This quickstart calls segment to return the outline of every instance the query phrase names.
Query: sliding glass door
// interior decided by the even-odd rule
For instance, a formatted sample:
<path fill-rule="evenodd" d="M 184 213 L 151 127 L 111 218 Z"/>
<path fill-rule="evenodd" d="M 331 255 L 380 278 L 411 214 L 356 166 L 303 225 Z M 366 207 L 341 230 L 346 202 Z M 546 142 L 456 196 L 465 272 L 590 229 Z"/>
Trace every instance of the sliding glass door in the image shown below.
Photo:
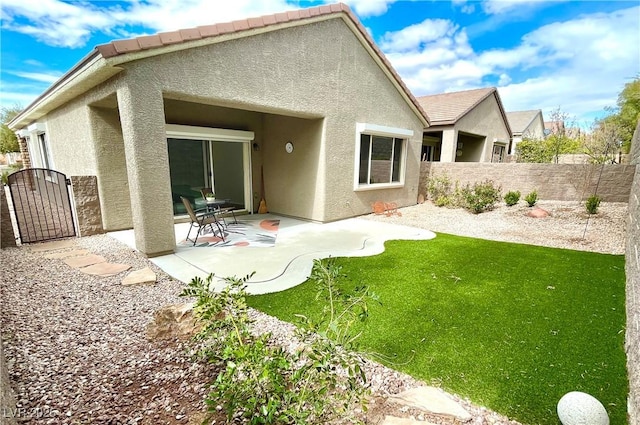
<path fill-rule="evenodd" d="M 250 142 L 253 138 L 253 132 L 168 125 L 167 140 L 174 216 L 187 213 L 180 197 L 186 197 L 196 209 L 204 207 L 205 202 L 201 194 L 201 189 L 210 188 L 217 198 L 225 200 L 228 204 L 240 209 L 252 210 L 251 200 L 250 149 Z"/>

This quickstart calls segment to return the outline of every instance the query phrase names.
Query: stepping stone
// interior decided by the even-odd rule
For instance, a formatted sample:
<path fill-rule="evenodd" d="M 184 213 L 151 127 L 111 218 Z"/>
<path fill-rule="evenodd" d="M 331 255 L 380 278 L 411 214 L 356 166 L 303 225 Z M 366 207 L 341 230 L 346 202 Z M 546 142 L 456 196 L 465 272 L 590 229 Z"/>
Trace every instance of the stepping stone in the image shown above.
<path fill-rule="evenodd" d="M 81 249 L 79 250 L 66 251 L 62 252 L 54 253 L 44 255 L 45 258 L 52 259 L 61 259 L 71 257 L 81 256 L 85 256 L 91 252 L 85 249 Z"/>
<path fill-rule="evenodd" d="M 63 240 L 48 242 L 30 246 L 31 251 L 36 252 L 41 252 L 48 251 L 57 250 L 74 247 L 75 245 L 75 241 L 71 239 L 66 239 L 68 240 Z"/>
<path fill-rule="evenodd" d="M 103 257 L 95 254 L 89 254 L 89 255 L 67 258 L 63 260 L 68 266 L 75 268 L 80 268 L 88 266 L 99 263 L 103 263 L 107 260 Z"/>
<path fill-rule="evenodd" d="M 138 270 L 133 271 L 126 276 L 122 281 L 122 285 L 127 285 L 148 284 L 154 284 L 156 281 L 156 275 L 149 267 L 145 267 L 145 268 Z"/>
<path fill-rule="evenodd" d="M 101 276 L 105 277 L 112 276 L 127 270 L 131 268 L 131 266 L 126 264 L 112 263 L 101 262 L 79 269 L 81 272 L 93 275 Z"/>
<path fill-rule="evenodd" d="M 387 415 L 381 424 L 382 425 L 436 425 L 430 422 L 418 421 L 413 419 L 405 418 L 400 418 L 392 416 Z"/>
<path fill-rule="evenodd" d="M 441 390 L 434 387 L 422 386 L 424 387 L 413 388 L 396 395 L 389 397 L 389 401 L 422 410 L 430 413 L 453 418 L 463 422 L 471 420 L 472 416 L 458 403 Z"/>

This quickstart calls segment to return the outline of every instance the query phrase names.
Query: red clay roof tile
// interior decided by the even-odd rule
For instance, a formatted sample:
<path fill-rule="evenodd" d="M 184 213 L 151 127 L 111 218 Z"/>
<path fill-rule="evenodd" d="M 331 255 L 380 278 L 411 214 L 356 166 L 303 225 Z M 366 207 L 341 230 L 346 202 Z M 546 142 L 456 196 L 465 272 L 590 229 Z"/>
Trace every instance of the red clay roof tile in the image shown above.
<path fill-rule="evenodd" d="M 243 20 L 237 20 L 232 22 L 233 27 L 235 31 L 239 31 L 246 30 L 250 28 L 248 21 L 245 19 Z"/>
<path fill-rule="evenodd" d="M 259 18 L 250 18 L 248 19 L 248 23 L 250 28 L 255 28 L 264 27 L 265 25 L 261 17 L 257 17 Z"/>
<path fill-rule="evenodd" d="M 160 38 L 160 39 L 164 45 L 180 43 L 184 41 L 180 33 L 180 31 L 173 31 L 169 32 L 163 32 L 158 34 Z"/>
<path fill-rule="evenodd" d="M 281 12 L 283 13 L 276 13 L 274 16 L 276 20 L 277 23 L 282 23 L 287 22 L 290 20 L 286 12 Z"/>
<path fill-rule="evenodd" d="M 217 25 L 213 24 L 215 25 L 209 25 L 197 27 L 202 37 L 211 37 L 215 36 L 219 34 L 219 31 Z"/>
<path fill-rule="evenodd" d="M 162 42 L 160 36 L 156 34 L 157 35 L 144 36 L 138 37 L 138 43 L 141 49 L 148 49 L 156 47 L 162 46 Z"/>
<path fill-rule="evenodd" d="M 188 29 L 184 29 L 179 31 L 183 40 L 190 40 L 201 39 L 202 37 L 199 30 L 196 28 L 190 28 Z"/>
<path fill-rule="evenodd" d="M 218 28 L 219 34 L 222 34 L 235 32 L 233 25 L 230 21 L 225 23 L 220 23 L 216 24 L 217 28 Z"/>
<path fill-rule="evenodd" d="M 137 39 L 125 39 L 123 40 L 116 40 L 112 42 L 116 51 L 120 54 L 130 52 L 141 50 Z"/>

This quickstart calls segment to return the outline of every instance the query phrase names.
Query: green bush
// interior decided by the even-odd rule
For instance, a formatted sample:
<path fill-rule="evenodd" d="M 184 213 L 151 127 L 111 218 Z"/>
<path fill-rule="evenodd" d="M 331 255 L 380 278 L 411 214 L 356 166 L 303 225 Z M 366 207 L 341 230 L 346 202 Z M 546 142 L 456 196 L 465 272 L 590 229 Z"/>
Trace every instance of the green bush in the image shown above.
<path fill-rule="evenodd" d="M 592 195 L 587 199 L 585 204 L 587 212 L 590 214 L 596 214 L 598 210 L 601 201 L 600 197 L 596 195 Z"/>
<path fill-rule="evenodd" d="M 484 211 L 493 209 L 501 196 L 501 188 L 495 186 L 494 182 L 490 180 L 486 180 L 479 183 L 474 183 L 473 187 L 467 186 L 461 190 L 461 192 L 464 202 L 464 207 L 470 211 L 476 214 L 480 213 Z"/>
<path fill-rule="evenodd" d="M 504 197 L 505 202 L 507 206 L 511 206 L 515 205 L 519 202 L 521 194 L 519 191 L 509 191 Z"/>
<path fill-rule="evenodd" d="M 526 195 L 525 200 L 530 208 L 531 207 L 532 207 L 537 203 L 538 195 L 536 190 L 535 190 Z"/>
<path fill-rule="evenodd" d="M 452 184 L 450 178 L 446 174 L 442 174 L 444 175 L 431 177 L 428 181 L 428 185 L 427 190 L 429 198 L 438 206 L 444 206 L 442 205 L 438 205 L 438 201 L 442 198 L 450 196 Z"/>
<path fill-rule="evenodd" d="M 230 421 L 237 420 L 250 424 L 298 424 L 329 423 L 337 419 L 355 421 L 355 407 L 359 406 L 366 410 L 365 398 L 368 393 L 362 357 L 352 352 L 358 335 L 350 328 L 357 321 L 365 321 L 368 316 L 367 301 L 376 297 L 365 287 L 357 288 L 353 294 L 342 293 L 335 285 L 341 270 L 330 260 L 315 260 L 311 277 L 318 285 L 317 299 L 329 300 L 321 322 L 314 323 L 302 316 L 304 322 L 297 335 L 306 345 L 293 354 L 271 343 L 269 334 L 255 336 L 250 330 L 249 308 L 246 303 L 245 283 L 249 278 L 226 278 L 227 287 L 218 294 L 211 290 L 213 274 L 205 280 L 195 277 L 180 296 L 196 297 L 194 315 L 203 326 L 197 336 L 199 356 L 219 369 L 216 379 L 211 383 L 206 402 L 211 413 L 221 406 Z"/>

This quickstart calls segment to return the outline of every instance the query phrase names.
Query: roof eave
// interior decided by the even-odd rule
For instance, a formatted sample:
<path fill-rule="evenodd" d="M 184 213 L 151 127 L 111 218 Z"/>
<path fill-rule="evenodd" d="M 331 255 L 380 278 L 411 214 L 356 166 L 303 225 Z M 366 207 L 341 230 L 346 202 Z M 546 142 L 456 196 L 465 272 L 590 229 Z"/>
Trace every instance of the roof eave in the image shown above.
<path fill-rule="evenodd" d="M 97 50 L 98 49 L 94 49 L 79 62 L 40 95 L 30 104 L 7 124 L 9 128 L 15 131 L 25 127 L 34 121 L 42 117 L 55 108 L 92 88 L 121 71 L 121 69 L 108 66 Z"/>

